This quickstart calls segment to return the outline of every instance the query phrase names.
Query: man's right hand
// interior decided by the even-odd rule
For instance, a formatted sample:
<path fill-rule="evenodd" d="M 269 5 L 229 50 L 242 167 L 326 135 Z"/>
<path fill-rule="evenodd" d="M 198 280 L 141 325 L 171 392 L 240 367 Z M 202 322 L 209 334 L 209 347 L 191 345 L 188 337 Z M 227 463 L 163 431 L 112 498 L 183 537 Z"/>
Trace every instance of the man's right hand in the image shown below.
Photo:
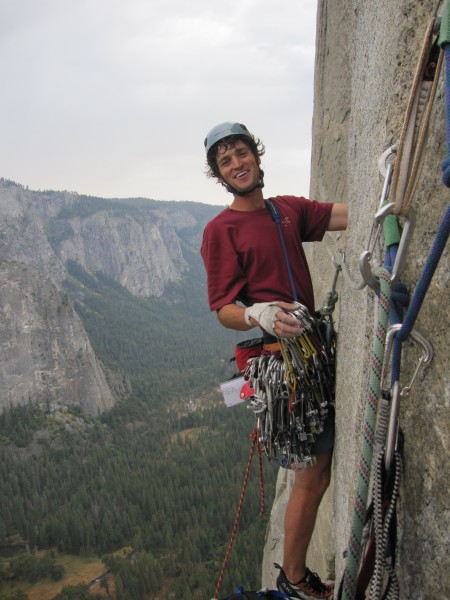
<path fill-rule="evenodd" d="M 300 323 L 290 312 L 299 308 L 295 303 L 289 303 L 281 301 L 271 302 L 257 303 L 245 309 L 245 320 L 248 325 L 258 325 L 270 334 L 282 338 L 296 337 L 301 334 L 302 330 Z"/>
<path fill-rule="evenodd" d="M 250 307 L 246 308 L 233 303 L 224 306 L 217 311 L 217 316 L 219 321 L 224 327 L 241 331 L 245 331 L 255 327 L 260 327 L 279 338 L 292 338 L 296 337 L 302 333 L 301 325 L 297 319 L 290 313 L 298 308 L 298 304 L 279 301 L 265 303 L 258 303 Z M 261 318 L 261 308 L 269 305 L 270 309 L 265 320 Z"/>

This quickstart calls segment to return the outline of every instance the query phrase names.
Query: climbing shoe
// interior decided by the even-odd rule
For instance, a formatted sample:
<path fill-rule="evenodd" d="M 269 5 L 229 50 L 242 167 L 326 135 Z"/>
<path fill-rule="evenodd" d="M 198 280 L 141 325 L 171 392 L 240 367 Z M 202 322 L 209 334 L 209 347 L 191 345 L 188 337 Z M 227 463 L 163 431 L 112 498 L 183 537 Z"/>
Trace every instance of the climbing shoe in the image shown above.
<path fill-rule="evenodd" d="M 279 565 L 274 565 L 280 569 L 280 572 L 276 582 L 278 590 L 289 596 L 290 599 L 310 600 L 315 599 L 334 600 L 334 584 L 324 584 L 317 574 L 307 569 L 304 577 L 298 582 L 294 584 L 289 582 L 283 570 Z"/>

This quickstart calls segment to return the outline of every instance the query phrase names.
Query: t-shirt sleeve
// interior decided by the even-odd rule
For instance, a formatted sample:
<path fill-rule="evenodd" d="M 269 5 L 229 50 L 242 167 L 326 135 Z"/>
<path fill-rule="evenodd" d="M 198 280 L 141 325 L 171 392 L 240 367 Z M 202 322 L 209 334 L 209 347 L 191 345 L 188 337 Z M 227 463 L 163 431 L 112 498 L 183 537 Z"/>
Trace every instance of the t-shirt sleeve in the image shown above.
<path fill-rule="evenodd" d="M 217 310 L 228 304 L 236 302 L 242 290 L 246 284 L 246 277 L 239 263 L 239 258 L 235 248 L 234 248 L 232 236 L 223 231 L 222 227 L 215 227 L 213 221 L 205 227 L 201 248 L 201 254 L 205 267 L 207 276 L 208 299 L 211 312 Z"/>
<path fill-rule="evenodd" d="M 313 200 L 306 200 L 303 202 L 301 223 L 301 238 L 303 242 L 321 241 L 328 227 L 333 206 L 333 203 L 324 203 Z"/>

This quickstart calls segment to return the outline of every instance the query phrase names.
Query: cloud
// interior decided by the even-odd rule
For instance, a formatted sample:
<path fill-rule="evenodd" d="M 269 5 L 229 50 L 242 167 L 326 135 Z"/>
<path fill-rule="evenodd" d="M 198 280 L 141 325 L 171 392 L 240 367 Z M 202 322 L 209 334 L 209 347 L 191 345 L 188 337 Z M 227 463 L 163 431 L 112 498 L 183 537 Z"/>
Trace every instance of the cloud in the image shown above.
<path fill-rule="evenodd" d="M 197 0 L 188 3 L 177 0 L 39 0 L 8 0 L 0 6 L 0 67 L 4 83 L 0 101 L 2 128 L 0 155 L 3 176 L 38 189 L 67 189 L 100 196 L 135 196 L 220 203 L 230 200 L 222 189 L 204 178 L 203 138 L 212 125 L 225 120 L 238 120 L 247 124 L 267 144 L 265 163 L 269 193 L 308 193 L 309 153 L 311 121 L 316 1 L 304 0 L 300 3 L 277 3 L 267 0 L 230 0 L 226 3 Z"/>

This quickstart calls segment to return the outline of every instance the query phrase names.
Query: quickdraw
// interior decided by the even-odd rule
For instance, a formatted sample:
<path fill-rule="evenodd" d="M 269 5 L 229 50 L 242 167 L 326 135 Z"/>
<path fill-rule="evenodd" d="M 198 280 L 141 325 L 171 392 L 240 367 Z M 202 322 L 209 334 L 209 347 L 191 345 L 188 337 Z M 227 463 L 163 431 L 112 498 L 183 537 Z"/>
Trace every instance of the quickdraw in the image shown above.
<path fill-rule="evenodd" d="M 294 339 L 280 339 L 278 351 L 265 352 L 259 357 L 253 358 L 248 361 L 244 377 L 248 380 L 251 394 L 246 397 L 246 401 L 257 417 L 257 428 L 260 433 L 260 442 L 268 457 L 277 461 L 282 467 L 297 470 L 303 469 L 314 462 L 312 448 L 317 436 L 323 432 L 324 424 L 329 412 L 329 407 L 334 405 L 335 357 L 335 348 L 333 342 L 327 344 L 326 323 L 324 319 L 315 319 L 303 305 L 299 304 L 297 309 L 291 313 L 301 322 L 303 333 Z"/>

